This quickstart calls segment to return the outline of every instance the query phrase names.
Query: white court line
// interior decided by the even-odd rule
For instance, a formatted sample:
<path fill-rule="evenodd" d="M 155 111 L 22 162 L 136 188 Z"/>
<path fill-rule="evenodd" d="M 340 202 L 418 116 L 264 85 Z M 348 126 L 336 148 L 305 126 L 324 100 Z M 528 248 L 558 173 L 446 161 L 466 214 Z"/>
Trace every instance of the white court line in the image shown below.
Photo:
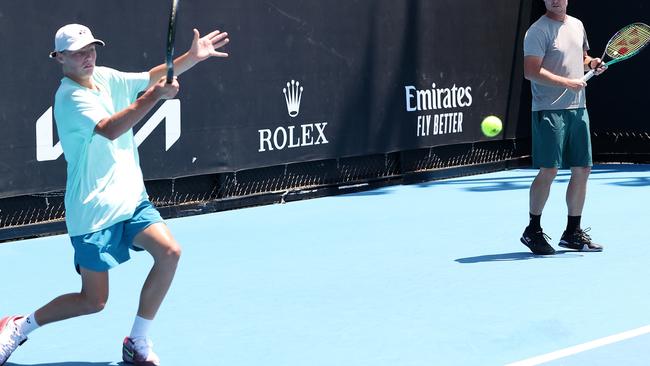
<path fill-rule="evenodd" d="M 589 350 L 611 344 L 650 333 L 650 324 L 642 327 L 632 330 L 599 339 L 579 345 L 574 346 L 547 354 L 516 362 L 505 365 L 506 366 L 534 366 L 580 353 Z"/>

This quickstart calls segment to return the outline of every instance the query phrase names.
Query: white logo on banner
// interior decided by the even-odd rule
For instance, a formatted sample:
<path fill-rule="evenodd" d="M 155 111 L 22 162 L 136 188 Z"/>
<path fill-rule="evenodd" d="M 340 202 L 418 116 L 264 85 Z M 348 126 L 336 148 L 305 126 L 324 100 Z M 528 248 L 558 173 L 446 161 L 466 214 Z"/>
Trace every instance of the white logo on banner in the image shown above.
<path fill-rule="evenodd" d="M 293 125 L 285 127 L 281 126 L 274 129 L 262 129 L 258 130 L 259 136 L 259 147 L 258 152 L 262 152 L 310 146 L 329 143 L 325 133 L 327 122 L 302 124 L 298 126 Z M 302 95 L 304 89 L 298 81 L 292 80 L 286 83 L 286 87 L 282 90 L 284 95 L 288 113 L 291 118 L 297 117 L 300 112 L 300 108 Z"/>
<path fill-rule="evenodd" d="M 297 116 L 299 113 L 300 106 L 303 89 L 300 85 L 300 83 L 293 80 L 291 82 L 287 82 L 287 87 L 282 89 L 283 91 L 289 115 L 293 118 Z"/>
<path fill-rule="evenodd" d="M 454 84 L 451 88 L 447 87 L 439 87 L 434 82 L 429 89 L 418 89 L 414 86 L 405 86 L 405 106 L 407 112 L 417 112 L 416 136 L 420 137 L 437 135 L 456 134 L 463 133 L 463 129 L 464 113 L 459 109 L 468 108 L 473 104 L 472 89 L 470 86 L 459 87 Z M 421 114 L 430 111 L 439 111 L 443 113 L 431 113 Z"/>
<path fill-rule="evenodd" d="M 181 134 L 181 104 L 179 99 L 172 99 L 164 102 L 161 106 L 147 121 L 134 136 L 135 141 L 138 146 L 148 137 L 159 124 L 165 121 L 165 151 L 169 150 L 179 139 Z M 36 156 L 38 161 L 49 161 L 58 159 L 63 153 L 60 141 L 54 144 L 54 130 L 52 106 L 47 111 L 40 116 L 36 123 Z"/>

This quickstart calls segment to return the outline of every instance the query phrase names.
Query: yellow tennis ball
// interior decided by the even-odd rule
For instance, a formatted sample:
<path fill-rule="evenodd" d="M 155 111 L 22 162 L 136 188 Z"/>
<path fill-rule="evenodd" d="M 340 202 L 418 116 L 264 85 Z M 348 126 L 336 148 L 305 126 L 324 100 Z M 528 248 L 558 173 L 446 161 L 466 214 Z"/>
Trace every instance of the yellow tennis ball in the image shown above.
<path fill-rule="evenodd" d="M 488 137 L 494 137 L 501 132 L 503 127 L 502 122 L 497 116 L 491 115 L 486 117 L 485 117 L 481 123 L 481 129 L 484 135 Z"/>

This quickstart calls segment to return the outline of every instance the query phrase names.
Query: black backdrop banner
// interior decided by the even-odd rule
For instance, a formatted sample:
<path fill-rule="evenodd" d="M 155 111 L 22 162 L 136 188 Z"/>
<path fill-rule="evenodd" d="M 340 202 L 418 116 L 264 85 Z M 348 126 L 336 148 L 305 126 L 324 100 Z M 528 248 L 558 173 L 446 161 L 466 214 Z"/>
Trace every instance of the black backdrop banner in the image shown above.
<path fill-rule="evenodd" d="M 356 156 L 486 140 L 478 124 L 487 114 L 507 118 L 511 96 L 511 84 L 521 85 L 521 75 L 514 72 L 520 26 L 521 0 L 418 0 L 406 1 L 376 0 L 312 2 L 292 0 L 217 2 L 203 0 L 183 1 L 176 37 L 177 55 L 190 47 L 193 26 L 205 33 L 216 28 L 230 33 L 229 58 L 207 60 L 180 77 L 181 90 L 176 99 L 160 105 L 134 129 L 140 145 L 141 164 L 147 180 L 242 170 L 294 162 Z M 13 71 L 3 74 L 3 94 L 0 100 L 0 122 L 4 128 L 0 141 L 0 197 L 63 189 L 65 185 L 65 165 L 51 111 L 52 100 L 62 74 L 59 65 L 48 57 L 56 30 L 67 22 L 87 24 L 96 36 L 107 43 L 98 49 L 98 64 L 126 71 L 144 71 L 164 61 L 166 26 L 168 7 L 160 0 L 60 0 L 52 3 L 39 0 L 5 0 L 0 11 L 0 43 L 5 51 L 0 61 L 0 68 Z M 497 138 L 515 138 L 514 128 Z"/>

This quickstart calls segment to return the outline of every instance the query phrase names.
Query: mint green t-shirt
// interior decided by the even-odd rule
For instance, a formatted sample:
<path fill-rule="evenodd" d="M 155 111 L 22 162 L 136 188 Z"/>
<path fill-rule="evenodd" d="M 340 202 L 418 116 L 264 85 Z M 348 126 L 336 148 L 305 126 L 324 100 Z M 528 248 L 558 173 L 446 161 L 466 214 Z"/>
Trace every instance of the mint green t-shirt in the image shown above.
<path fill-rule="evenodd" d="M 145 188 L 139 162 L 139 158 L 132 129 L 112 141 L 94 132 L 97 123 L 124 109 L 135 101 L 139 92 L 143 91 L 149 83 L 149 73 L 126 73 L 104 67 L 96 67 L 92 77 L 99 91 L 86 88 L 66 77 L 63 78 L 55 96 L 54 113 L 59 137 L 67 164 L 67 177 L 65 198 L 66 224 L 70 236 L 77 236 L 101 230 L 132 217 L 136 206 L 143 200 L 148 198 Z"/>

